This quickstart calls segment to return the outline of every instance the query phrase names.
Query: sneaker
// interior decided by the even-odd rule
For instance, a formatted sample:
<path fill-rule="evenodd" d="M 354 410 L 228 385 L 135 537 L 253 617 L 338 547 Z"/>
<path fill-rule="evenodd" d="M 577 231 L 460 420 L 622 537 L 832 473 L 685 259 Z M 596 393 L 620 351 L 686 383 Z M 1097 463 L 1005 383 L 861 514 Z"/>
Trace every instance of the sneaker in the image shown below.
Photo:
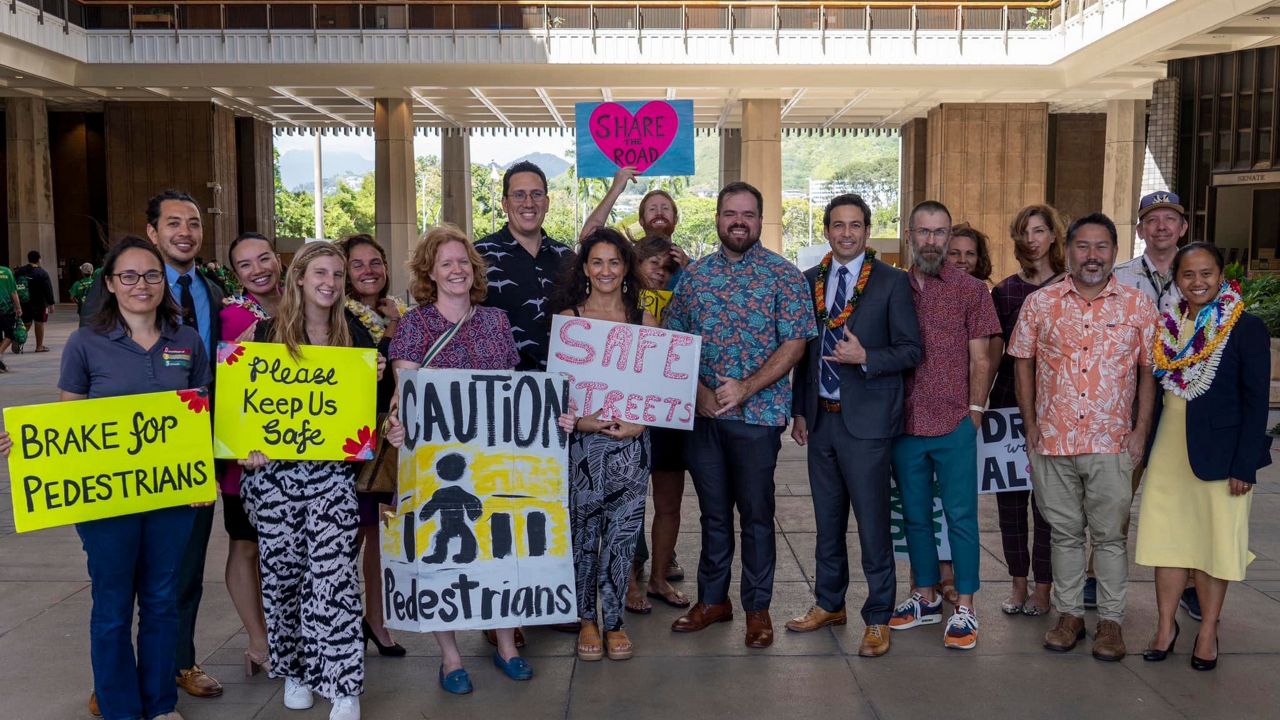
<path fill-rule="evenodd" d="M 360 720 L 361 715 L 359 697 L 352 695 L 347 696 L 341 696 L 334 699 L 330 715 L 330 720 Z"/>
<path fill-rule="evenodd" d="M 1095 577 L 1087 577 L 1085 583 L 1083 593 L 1083 606 L 1087 609 L 1096 609 L 1097 605 L 1097 582 Z"/>
<path fill-rule="evenodd" d="M 312 691 L 300 682 L 290 678 L 286 678 L 284 687 L 283 702 L 286 708 L 294 710 L 303 710 L 311 708 L 314 703 Z"/>
<path fill-rule="evenodd" d="M 1194 621 L 1202 621 L 1202 614 L 1199 599 L 1195 588 L 1188 588 L 1184 589 L 1178 604 Z"/>
<path fill-rule="evenodd" d="M 942 611 L 943 599 L 939 595 L 932 604 L 928 603 L 920 593 L 913 592 L 911 598 L 896 607 L 890 617 L 889 625 L 892 630 L 903 630 L 912 628 L 922 625 L 935 624 L 942 622 Z"/>
<path fill-rule="evenodd" d="M 967 650 L 976 647 L 978 639 L 978 620 L 969 606 L 958 605 L 955 612 L 948 621 L 944 635 L 944 646 L 949 649 Z"/>

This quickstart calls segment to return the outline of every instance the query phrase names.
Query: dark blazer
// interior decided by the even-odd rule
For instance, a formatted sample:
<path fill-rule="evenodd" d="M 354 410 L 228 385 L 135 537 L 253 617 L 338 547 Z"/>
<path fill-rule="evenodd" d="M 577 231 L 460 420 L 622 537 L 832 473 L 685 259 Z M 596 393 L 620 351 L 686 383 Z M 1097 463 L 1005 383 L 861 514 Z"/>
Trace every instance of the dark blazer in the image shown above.
<path fill-rule="evenodd" d="M 840 379 L 841 415 L 848 432 L 858 439 L 885 439 L 901 434 L 903 426 L 904 372 L 916 366 L 922 358 L 923 346 L 907 273 L 877 260 L 858 304 L 846 324 L 846 332 L 853 333 L 867 350 L 866 372 L 860 365 L 839 364 L 837 368 Z M 792 417 L 805 417 L 810 429 L 814 428 L 819 408 L 819 394 L 822 327 L 817 336 L 807 342 L 804 356 L 794 369 Z M 815 267 L 803 273 L 812 298 L 819 268 Z M 815 302 L 815 315 L 820 309 Z"/>
<path fill-rule="evenodd" d="M 212 351 L 207 353 L 216 375 L 217 347 L 220 337 L 220 315 L 225 294 L 224 290 L 220 283 L 211 279 L 202 269 L 197 269 L 196 276 L 204 285 L 208 293 L 210 306 L 210 319 L 200 318 L 199 322 L 204 323 L 208 321 L 212 340 Z M 105 278 L 103 274 L 97 274 L 90 287 L 81 306 L 79 327 L 87 326 L 101 307 L 106 295 Z"/>
<path fill-rule="evenodd" d="M 1271 439 L 1267 433 L 1270 380 L 1270 345 L 1268 331 L 1263 321 L 1255 315 L 1244 313 L 1231 333 L 1223 350 L 1214 379 L 1206 392 L 1187 403 L 1186 440 L 1191 469 L 1199 479 L 1210 481 L 1232 478 L 1255 484 L 1257 470 L 1270 464 Z M 1163 392 L 1157 392 L 1153 428 L 1158 428 L 1163 405 Z M 1155 436 L 1153 431 L 1146 450 L 1149 457 Z"/>

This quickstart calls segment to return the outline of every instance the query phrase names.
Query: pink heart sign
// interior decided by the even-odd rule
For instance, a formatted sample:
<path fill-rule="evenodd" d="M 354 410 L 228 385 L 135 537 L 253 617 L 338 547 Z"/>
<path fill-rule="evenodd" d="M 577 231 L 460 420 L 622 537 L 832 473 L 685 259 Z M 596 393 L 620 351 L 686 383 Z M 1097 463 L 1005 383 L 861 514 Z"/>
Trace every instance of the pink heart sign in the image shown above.
<path fill-rule="evenodd" d="M 618 167 L 633 166 L 641 175 L 661 157 L 675 140 L 680 127 L 676 111 L 668 102 L 650 101 L 633 114 L 622 105 L 615 102 L 602 103 L 590 115 L 589 130 L 592 139 L 603 154 Z"/>

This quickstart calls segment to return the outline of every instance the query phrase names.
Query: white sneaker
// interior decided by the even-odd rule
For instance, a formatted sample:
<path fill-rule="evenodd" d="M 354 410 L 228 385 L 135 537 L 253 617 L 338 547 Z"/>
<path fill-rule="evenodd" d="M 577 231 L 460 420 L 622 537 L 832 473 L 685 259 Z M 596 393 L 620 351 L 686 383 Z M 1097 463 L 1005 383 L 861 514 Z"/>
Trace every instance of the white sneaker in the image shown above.
<path fill-rule="evenodd" d="M 329 716 L 330 720 L 360 720 L 360 702 L 358 696 L 350 695 L 352 696 L 341 696 L 333 700 L 331 712 Z"/>
<path fill-rule="evenodd" d="M 286 677 L 283 699 L 284 704 L 286 708 L 296 710 L 303 710 L 311 708 L 314 703 L 312 691 L 300 682 Z"/>

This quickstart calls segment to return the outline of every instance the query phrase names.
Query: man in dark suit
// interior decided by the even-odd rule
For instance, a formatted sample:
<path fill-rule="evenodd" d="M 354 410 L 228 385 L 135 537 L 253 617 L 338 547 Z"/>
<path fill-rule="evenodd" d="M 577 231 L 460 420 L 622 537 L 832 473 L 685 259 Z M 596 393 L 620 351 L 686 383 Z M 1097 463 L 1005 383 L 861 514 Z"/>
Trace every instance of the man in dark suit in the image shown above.
<path fill-rule="evenodd" d="M 219 284 L 206 277 L 197 266 L 196 259 L 202 248 L 203 228 L 198 204 L 188 193 L 167 189 L 149 200 L 146 212 L 146 234 L 164 257 L 166 277 L 174 297 L 183 310 L 184 323 L 197 328 L 210 359 L 216 366 L 216 347 L 219 337 L 223 292 Z M 194 697 L 216 697 L 224 692 L 221 684 L 196 664 L 194 638 L 196 620 L 202 595 L 207 548 L 213 522 L 214 508 L 212 504 L 198 509 L 195 523 L 178 575 L 179 638 L 175 661 L 177 685 Z"/>
<path fill-rule="evenodd" d="M 815 603 L 805 614 L 786 623 L 788 631 L 807 632 L 846 621 L 845 599 L 849 578 L 846 536 L 850 504 L 854 511 L 869 594 L 861 612 L 866 628 L 858 654 L 869 657 L 884 655 L 890 647 L 888 621 L 893 608 L 896 580 L 890 528 L 890 451 L 892 439 L 903 431 L 903 373 L 921 361 L 922 344 L 907 274 L 875 259 L 865 248 L 871 225 L 871 210 L 859 195 L 845 194 L 831 199 L 824 212 L 824 231 L 832 249 L 820 265 L 805 272 L 821 334 L 807 343 L 805 355 L 795 369 L 792 436 L 800 446 L 808 446 L 808 466 L 817 526 Z"/>

